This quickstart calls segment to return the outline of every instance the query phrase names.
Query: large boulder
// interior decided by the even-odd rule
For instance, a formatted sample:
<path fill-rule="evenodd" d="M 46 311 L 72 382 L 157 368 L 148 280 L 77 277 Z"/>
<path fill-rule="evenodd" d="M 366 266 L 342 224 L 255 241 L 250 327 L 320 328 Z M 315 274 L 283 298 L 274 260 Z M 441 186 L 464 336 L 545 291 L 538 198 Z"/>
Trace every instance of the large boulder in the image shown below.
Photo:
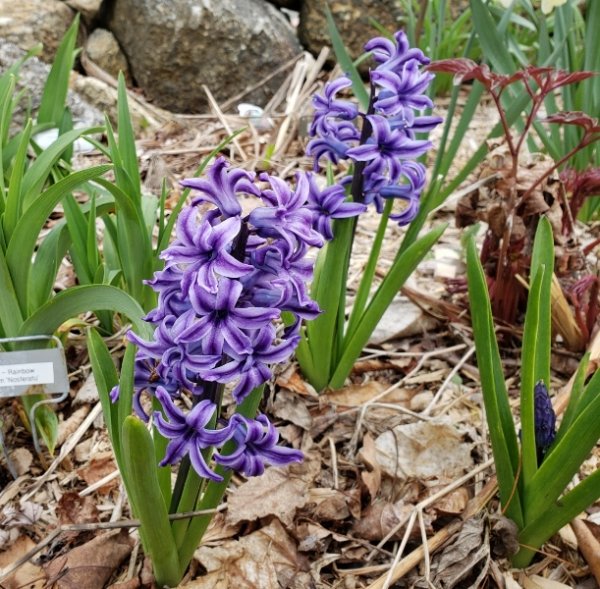
<path fill-rule="evenodd" d="M 52 61 L 58 46 L 76 14 L 65 3 L 59 0 L 0 0 L 0 36 L 26 51 L 41 42 L 43 46 L 41 57 L 44 61 Z"/>
<path fill-rule="evenodd" d="M 354 60 L 364 52 L 363 45 L 373 37 L 379 35 L 378 31 L 372 26 L 371 21 L 376 21 L 392 33 L 400 28 L 403 20 L 403 14 L 400 3 L 395 0 L 330 0 L 329 6 L 338 29 L 346 47 Z M 331 46 L 324 9 L 325 0 L 303 0 L 300 15 L 299 37 L 304 46 L 316 56 L 325 44 Z"/>
<path fill-rule="evenodd" d="M 207 100 L 201 85 L 206 85 L 218 101 L 224 101 L 252 86 L 259 86 L 244 96 L 244 101 L 264 105 L 282 83 L 286 71 L 262 84 L 257 83 L 302 50 L 293 31 L 283 15 L 273 6 L 264 0 L 115 0 L 109 28 L 113 31 L 128 59 L 132 75 L 147 97 L 163 108 L 178 112 L 201 112 L 207 109 Z"/>

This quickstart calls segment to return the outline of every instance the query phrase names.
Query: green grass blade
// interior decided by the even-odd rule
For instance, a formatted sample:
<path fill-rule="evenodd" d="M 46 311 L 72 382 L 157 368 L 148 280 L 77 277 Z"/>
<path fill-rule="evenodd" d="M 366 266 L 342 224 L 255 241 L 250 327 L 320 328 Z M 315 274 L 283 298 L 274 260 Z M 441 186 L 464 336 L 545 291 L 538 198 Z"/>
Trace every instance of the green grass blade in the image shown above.
<path fill-rule="evenodd" d="M 27 161 L 27 153 L 32 130 L 32 121 L 29 119 L 22 134 L 21 138 L 14 161 L 5 203 L 5 211 L 3 221 L 3 228 L 6 241 L 9 242 L 15 227 L 23 210 L 23 201 L 21 188 L 23 176 L 25 172 Z"/>
<path fill-rule="evenodd" d="M 70 74 L 73 67 L 75 55 L 74 51 L 79 27 L 79 14 L 77 14 L 59 45 L 53 64 L 45 84 L 37 119 L 39 123 L 49 123 L 58 128 L 63 115 L 69 83 Z"/>
<path fill-rule="evenodd" d="M 467 247 L 467 269 L 469 296 L 472 323 L 483 396 L 499 487 L 501 501 L 506 513 L 520 528 L 524 525 L 520 496 L 516 488 L 516 479 L 519 468 L 519 453 L 515 428 L 510 409 L 507 391 L 502 374 L 502 365 L 495 333 L 486 279 L 478 255 L 474 239 L 470 238 Z"/>
<path fill-rule="evenodd" d="M 515 72 L 515 65 L 512 57 L 507 49 L 507 45 L 505 40 L 498 31 L 497 26 L 486 5 L 480 0 L 470 0 L 473 21 L 473 25 L 478 34 L 479 41 L 484 55 L 491 64 L 496 72 L 505 74 L 509 74 Z"/>
<path fill-rule="evenodd" d="M 336 26 L 329 8 L 326 3 L 324 8 L 327 21 L 327 25 L 329 34 L 336 58 L 341 68 L 348 76 L 352 82 L 352 89 L 362 108 L 367 109 L 369 102 L 369 94 L 365 87 L 361 77 L 346 49 Z"/>
<path fill-rule="evenodd" d="M 123 167 L 132 183 L 133 193 L 129 196 L 138 200 L 141 199 L 141 185 L 139 168 L 135 142 L 135 136 L 129 111 L 126 86 L 123 73 L 119 71 L 118 84 L 118 99 L 117 103 L 118 113 L 118 145 Z"/>

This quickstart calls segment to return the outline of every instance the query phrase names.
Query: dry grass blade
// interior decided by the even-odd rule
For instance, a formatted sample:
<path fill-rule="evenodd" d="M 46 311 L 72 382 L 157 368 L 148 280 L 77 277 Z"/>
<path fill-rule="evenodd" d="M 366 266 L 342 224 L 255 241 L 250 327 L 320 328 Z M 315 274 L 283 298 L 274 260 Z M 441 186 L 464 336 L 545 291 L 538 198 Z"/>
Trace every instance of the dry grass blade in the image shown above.
<path fill-rule="evenodd" d="M 210 106 L 226 131 L 228 135 L 233 135 L 233 131 L 228 123 L 224 114 L 207 86 L 202 85 L 202 87 L 207 96 Z M 231 141 L 238 151 L 242 160 L 246 161 L 248 159 L 246 154 L 241 145 L 235 136 Z"/>

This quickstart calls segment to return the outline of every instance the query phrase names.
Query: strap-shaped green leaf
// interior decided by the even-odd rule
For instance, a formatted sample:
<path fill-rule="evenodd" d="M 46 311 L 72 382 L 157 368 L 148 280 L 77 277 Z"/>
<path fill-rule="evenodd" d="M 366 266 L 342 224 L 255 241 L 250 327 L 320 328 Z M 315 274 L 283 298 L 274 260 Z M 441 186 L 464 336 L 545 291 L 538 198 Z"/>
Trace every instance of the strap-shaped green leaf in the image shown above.
<path fill-rule="evenodd" d="M 124 420 L 122 432 L 123 470 L 122 474 L 135 515 L 140 519 L 141 524 L 140 533 L 145 552 L 151 558 L 157 585 L 161 586 L 176 587 L 182 577 L 177 550 L 172 534 L 166 506 L 159 485 L 152 438 L 144 423 L 138 417 L 130 416 Z"/>
<path fill-rule="evenodd" d="M 141 200 L 141 187 L 139 167 L 135 143 L 135 137 L 130 115 L 129 111 L 126 86 L 124 77 L 122 72 L 119 72 L 118 81 L 118 98 L 117 102 L 118 118 L 118 146 L 122 164 L 132 184 L 133 188 L 130 198 L 137 200 Z"/>
<path fill-rule="evenodd" d="M 358 325 L 348 341 L 344 343 L 344 349 L 341 357 L 330 380 L 329 386 L 333 388 L 340 388 L 351 371 L 353 365 L 367 343 L 370 336 L 386 310 L 407 279 L 444 232 L 446 225 L 441 225 L 428 233 L 413 244 L 402 255 L 397 256 L 386 276 L 369 303 Z"/>
<path fill-rule="evenodd" d="M 537 455 L 535 435 L 534 386 L 541 379 L 548 387 L 550 382 L 551 322 L 551 293 L 554 258 L 554 244 L 552 228 L 548 220 L 543 216 L 539 222 L 535 237 L 531 261 L 531 286 L 529 291 L 522 346 L 521 373 L 521 393 L 520 402 L 522 437 L 523 482 L 525 491 L 537 469 Z"/>
<path fill-rule="evenodd" d="M 5 239 L 9 242 L 18 220 L 22 213 L 23 209 L 23 201 L 21 187 L 24 172 L 27 161 L 27 155 L 32 129 L 32 121 L 29 119 L 23 131 L 17 152 L 14 161 L 5 203 L 5 214 L 3 220 L 3 226 Z"/>
<path fill-rule="evenodd" d="M 72 173 L 49 188 L 36 200 L 36 205 L 26 209 L 17 224 L 13 233 L 13 237 L 8 245 L 6 256 L 7 263 L 17 296 L 24 311 L 29 309 L 27 305 L 27 294 L 29 275 L 36 242 L 40 232 L 48 217 L 60 200 L 81 184 L 100 176 L 110 169 L 111 165 L 101 165 Z"/>
<path fill-rule="evenodd" d="M 104 285 L 83 285 L 69 288 L 60 292 L 47 303 L 32 314 L 21 327 L 19 335 L 46 334 L 51 334 L 55 331 L 66 321 L 71 318 L 95 308 L 105 309 L 125 315 L 132 323 L 137 332 L 146 337 L 150 337 L 152 332 L 151 327 L 143 321 L 145 313 L 135 299 L 122 290 L 112 286 Z"/>
<path fill-rule="evenodd" d="M 88 129 L 77 129 L 67 132 L 60 136 L 48 147 L 44 149 L 28 169 L 23 177 L 21 190 L 23 202 L 23 211 L 27 211 L 34 201 L 37 201 L 41 197 L 40 193 L 50 174 L 53 168 L 67 148 L 77 139 L 87 134 L 102 131 L 103 127 L 97 127 Z"/>
<path fill-rule="evenodd" d="M 512 57 L 507 49 L 507 45 L 505 40 L 498 31 L 497 26 L 486 5 L 480 0 L 470 0 L 473 20 L 473 25 L 478 34 L 479 41 L 485 56 L 490 62 L 495 70 L 500 73 L 509 74 L 515 72 L 515 65 Z"/>
<path fill-rule="evenodd" d="M 39 123 L 50 123 L 54 126 L 58 127 L 62 117 L 66 100 L 69 84 L 69 80 L 75 57 L 75 46 L 79 25 L 79 14 L 77 14 L 59 45 L 49 74 L 45 85 L 37 118 Z"/>
<path fill-rule="evenodd" d="M 307 324 L 306 328 L 311 356 L 316 379 L 310 382 L 318 391 L 322 390 L 328 385 L 330 377 L 335 366 L 336 354 L 335 352 L 338 340 L 343 337 L 343 321 L 340 326 L 339 308 L 344 306 L 346 286 L 346 280 L 355 219 L 337 219 L 334 223 L 334 239 L 327 244 L 320 255 L 322 265 L 317 271 L 317 279 L 315 283 L 317 292 L 313 293 L 313 298 L 318 301 L 322 311 L 321 315 Z"/>
<path fill-rule="evenodd" d="M 588 456 L 600 438 L 600 398 L 598 394 L 577 417 L 561 439 L 545 458 L 527 489 L 526 503 L 527 525 L 539 518 L 549 506 L 556 502 L 574 476 L 579 470 L 583 462 Z"/>
<path fill-rule="evenodd" d="M 120 431 L 115 430 L 115 425 L 118 421 L 117 415 L 118 409 L 110 400 L 109 393 L 119 382 L 117 371 L 107 345 L 95 329 L 90 328 L 87 333 L 87 346 L 95 382 L 102 408 L 104 419 L 115 455 L 118 464 L 122 467 L 121 458 Z"/>
<path fill-rule="evenodd" d="M 526 567 L 536 553 L 535 549 L 539 547 L 564 526 L 600 498 L 600 470 L 597 470 L 559 499 L 544 504 L 540 503 L 542 507 L 542 512 L 522 530 L 518 537 L 522 548 L 512 560 L 513 566 L 520 568 Z"/>
<path fill-rule="evenodd" d="M 467 245 L 467 273 L 472 325 L 483 396 L 499 487 L 501 501 L 506 513 L 520 528 L 524 524 L 520 497 L 518 492 L 516 479 L 519 468 L 519 454 L 515 429 L 511 413 L 494 326 L 486 279 L 478 255 L 474 239 L 471 237 Z"/>
<path fill-rule="evenodd" d="M 324 7 L 327 23 L 328 31 L 337 61 L 341 68 L 348 76 L 352 82 L 352 88 L 355 95 L 363 109 L 367 109 L 369 102 L 369 94 L 365 86 L 359 73 L 345 47 L 344 43 L 340 35 L 328 5 L 324 2 Z"/>

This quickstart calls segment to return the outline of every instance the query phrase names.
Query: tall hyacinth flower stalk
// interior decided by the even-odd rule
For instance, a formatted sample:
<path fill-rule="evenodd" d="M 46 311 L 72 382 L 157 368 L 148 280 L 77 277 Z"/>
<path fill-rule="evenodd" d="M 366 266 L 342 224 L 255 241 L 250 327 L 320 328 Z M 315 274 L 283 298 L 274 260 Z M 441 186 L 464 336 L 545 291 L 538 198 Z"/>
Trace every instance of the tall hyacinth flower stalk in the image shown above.
<path fill-rule="evenodd" d="M 154 330 L 151 338 L 128 332 L 132 350 L 126 353 L 120 383 L 110 394 L 114 405 L 135 410 L 136 415 L 124 418 L 121 433 L 111 435 L 124 482 L 135 516 L 141 520 L 140 534 L 146 553 L 152 558 L 157 584 L 172 587 L 180 581 L 211 519 L 211 513 L 173 520 L 169 515 L 216 508 L 221 500 L 233 472 L 247 477 L 261 475 L 267 465 L 281 466 L 303 459 L 300 451 L 280 445 L 277 431 L 266 415 L 257 413 L 265 384 L 272 378 L 272 365 L 288 360 L 299 342 L 302 320 L 314 319 L 321 311 L 308 294 L 307 282 L 313 277 L 313 263 L 305 256 L 310 248 L 323 246 L 324 238 L 315 228 L 326 224 L 323 214 L 315 210 L 315 201 L 328 202 L 329 192 L 320 193 L 310 173 L 298 173 L 294 187 L 278 178 L 233 168 L 221 157 L 210 168 L 205 178 L 185 180 L 182 184 L 194 190 L 195 199 L 179 215 L 174 242 L 161 253 L 166 265 L 148 283 L 158 295 L 158 306 L 145 317 Z M 172 468 L 177 467 L 176 482 L 171 486 Z M 337 213 L 347 212 L 345 204 L 337 206 Z"/>
<path fill-rule="evenodd" d="M 422 70 L 430 61 L 419 49 L 409 47 L 406 35 L 401 30 L 391 39 L 376 37 L 365 45 L 375 64 L 369 73 L 368 103 L 362 106 L 350 95 L 352 87 L 358 97 L 360 90 L 347 74 L 326 83 L 322 93 L 313 98 L 314 113 L 307 153 L 314 158 L 315 171 L 327 167 L 330 186 L 311 199 L 311 208 L 319 212 L 320 232 L 330 241 L 319 253 L 311 294 L 323 311 L 322 315 L 303 329 L 297 356 L 304 375 L 318 391 L 343 386 L 362 350 L 385 311 L 408 277 L 440 236 L 445 227 L 437 228 L 419 239 L 401 244 L 391 267 L 374 293 L 372 287 L 386 229 L 390 219 L 402 226 L 409 225 L 419 212 L 419 199 L 426 183 L 426 169 L 421 160 L 432 145 L 425 136 L 443 120 L 426 113 L 435 106 L 426 93 L 434 75 Z M 349 317 L 345 316 L 347 279 L 358 216 L 370 206 L 374 207 L 381 218 Z"/>

